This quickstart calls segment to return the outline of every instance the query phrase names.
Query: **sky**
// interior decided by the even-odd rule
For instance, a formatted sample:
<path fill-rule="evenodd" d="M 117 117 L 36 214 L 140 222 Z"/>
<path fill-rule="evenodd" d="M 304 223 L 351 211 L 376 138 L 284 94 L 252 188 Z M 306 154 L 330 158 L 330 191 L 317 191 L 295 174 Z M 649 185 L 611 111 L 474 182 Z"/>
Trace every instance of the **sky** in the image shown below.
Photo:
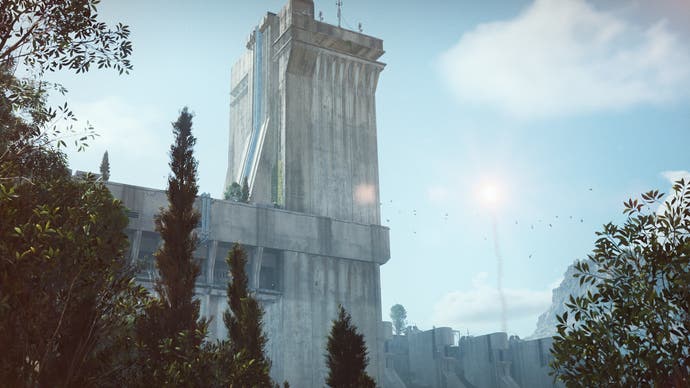
<path fill-rule="evenodd" d="M 474 336 L 502 329 L 497 254 L 501 257 L 508 332 L 524 337 L 534 332 L 537 318 L 551 303 L 551 289 L 559 284 L 568 265 L 592 251 L 596 231 L 606 222 L 622 220 L 623 201 L 653 188 L 668 192 L 671 179 L 689 175 L 690 163 L 690 3 L 681 0 L 633 1 L 538 0 L 534 1 L 343 0 L 344 28 L 363 25 L 364 33 L 383 39 L 385 67 L 377 89 L 377 119 L 382 223 L 390 228 L 391 260 L 381 268 L 383 319 L 396 302 L 406 306 L 409 323 L 424 329 L 446 325 Z M 100 70 L 77 76 L 63 72 L 46 76 L 70 90 L 66 97 L 52 96 L 55 104 L 68 101 L 81 121 L 92 123 L 99 135 L 85 152 L 68 149 L 71 169 L 97 171 L 104 151 L 109 151 L 112 181 L 164 189 L 168 172 L 168 150 L 172 140 L 171 125 L 184 105 L 193 111 L 201 191 L 221 199 L 227 163 L 230 67 L 244 51 L 247 36 L 267 11 L 279 12 L 284 0 L 220 1 L 109 0 L 98 6 L 103 21 L 130 25 L 134 69 L 128 76 Z M 316 12 L 322 11 L 326 22 L 337 24 L 335 1 L 315 1 Z M 494 190 L 495 202 L 486 201 L 486 190 Z"/>

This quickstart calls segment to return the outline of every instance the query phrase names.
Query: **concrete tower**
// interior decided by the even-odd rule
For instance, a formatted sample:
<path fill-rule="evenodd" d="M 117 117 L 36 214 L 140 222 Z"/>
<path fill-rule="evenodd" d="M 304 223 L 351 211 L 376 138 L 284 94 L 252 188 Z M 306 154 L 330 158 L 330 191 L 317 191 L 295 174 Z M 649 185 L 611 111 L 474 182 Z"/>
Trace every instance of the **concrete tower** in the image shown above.
<path fill-rule="evenodd" d="M 246 44 L 247 50 L 231 68 L 230 137 L 226 186 L 247 178 L 250 189 L 250 202 L 260 207 L 268 204 L 302 221 L 288 221 L 286 214 L 270 218 L 259 210 L 255 223 L 267 226 L 255 239 L 265 238 L 265 248 L 278 249 L 279 295 L 257 289 L 265 310 L 265 326 L 269 339 L 269 356 L 273 362 L 272 375 L 278 381 L 286 380 L 297 387 L 319 387 L 324 385 L 326 372 L 324 357 L 326 340 L 339 303 L 351 312 L 354 322 L 365 336 L 370 356 L 369 372 L 383 386 L 384 369 L 379 267 L 389 259 L 388 229 L 380 225 L 379 192 L 375 97 L 378 78 L 385 65 L 376 60 L 384 53 L 382 40 L 315 20 L 313 0 L 290 0 L 278 14 L 268 13 L 250 34 Z M 255 268 L 261 267 L 267 251 L 257 242 Z"/>
<path fill-rule="evenodd" d="M 382 387 L 396 373 L 384 363 L 384 341 L 391 328 L 381 323 L 380 267 L 390 259 L 388 228 L 380 225 L 375 108 L 375 92 L 378 76 L 384 65 L 376 61 L 383 53 L 381 40 L 315 21 L 313 1 L 291 0 L 278 15 L 269 13 L 249 36 L 246 52 L 231 69 L 230 142 L 227 183 L 248 178 L 251 189 L 251 203 L 213 199 L 207 195 L 199 196 L 196 205 L 203 216 L 196 232 L 200 240 L 194 255 L 202 270 L 195 287 L 195 297 L 201 301 L 201 313 L 210 319 L 209 334 L 210 338 L 224 338 L 228 335 L 221 316 L 227 308 L 226 291 L 228 280 L 227 254 L 235 242 L 241 243 L 248 254 L 248 285 L 264 307 L 264 329 L 268 337 L 267 352 L 273 363 L 271 373 L 276 382 L 288 381 L 294 387 L 323 387 L 326 375 L 325 354 L 327 338 L 340 303 L 349 311 L 360 332 L 364 335 L 370 358 L 368 371 Z M 112 182 L 107 182 L 110 191 L 128 207 L 129 224 L 126 230 L 130 243 L 127 255 L 138 270 L 137 281 L 151 289 L 158 275 L 153 254 L 161 244 L 161 238 L 155 229 L 154 219 L 160 208 L 168 205 L 165 191 Z"/>
<path fill-rule="evenodd" d="M 384 53 L 381 40 L 315 20 L 313 0 L 290 0 L 278 15 L 269 13 L 250 35 L 246 52 L 232 68 L 230 112 L 230 142 L 226 186 L 247 177 L 251 190 L 251 201 L 258 203 L 274 203 L 284 209 L 366 224 L 380 224 L 375 96 L 379 74 L 385 66 L 376 60 Z"/>

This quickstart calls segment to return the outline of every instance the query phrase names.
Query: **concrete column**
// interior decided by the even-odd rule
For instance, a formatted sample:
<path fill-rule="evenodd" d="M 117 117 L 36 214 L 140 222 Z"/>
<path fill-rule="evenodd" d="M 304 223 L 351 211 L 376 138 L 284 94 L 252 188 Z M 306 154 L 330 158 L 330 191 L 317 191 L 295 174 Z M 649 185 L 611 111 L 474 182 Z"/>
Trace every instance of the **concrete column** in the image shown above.
<path fill-rule="evenodd" d="M 133 265 L 136 261 L 138 257 L 139 253 L 139 249 L 141 238 L 142 232 L 141 230 L 137 230 L 135 234 L 130 255 L 130 260 Z"/>
<path fill-rule="evenodd" d="M 214 284 L 214 274 L 215 262 L 218 244 L 218 240 L 212 240 L 209 249 L 207 264 L 207 284 Z"/>
<path fill-rule="evenodd" d="M 257 247 L 256 250 L 255 260 L 252 261 L 252 277 L 250 281 L 249 287 L 253 289 L 259 289 L 260 272 L 264 247 Z"/>

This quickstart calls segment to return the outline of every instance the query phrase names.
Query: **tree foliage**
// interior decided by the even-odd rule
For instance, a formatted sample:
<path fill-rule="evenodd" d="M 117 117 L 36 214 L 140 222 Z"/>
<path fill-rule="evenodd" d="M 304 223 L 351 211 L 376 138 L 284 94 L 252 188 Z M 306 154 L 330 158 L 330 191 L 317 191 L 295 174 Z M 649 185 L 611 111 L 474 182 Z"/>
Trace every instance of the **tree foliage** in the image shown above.
<path fill-rule="evenodd" d="M 242 374 L 242 385 L 254 387 L 273 387 L 269 374 L 271 364 L 265 354 L 267 339 L 263 332 L 262 324 L 263 312 L 258 302 L 249 292 L 248 280 L 245 269 L 247 262 L 246 253 L 239 244 L 234 244 L 226 259 L 230 272 L 231 279 L 228 283 L 227 291 L 228 309 L 224 312 L 223 319 L 228 331 L 229 340 L 225 345 L 225 352 L 231 355 L 237 355 L 239 360 L 250 364 Z"/>
<path fill-rule="evenodd" d="M 78 182 L 68 177 L 46 180 L 34 175 L 30 182 L 23 181 L 11 186 L 0 184 L 0 242 L 0 326 L 0 381 L 11 386 L 88 386 L 103 385 L 128 367 L 130 361 L 125 350 L 130 346 L 131 328 L 129 317 L 138 312 L 144 291 L 132 283 L 132 274 L 123 256 L 126 240 L 123 229 L 127 222 L 122 206 L 102 184 L 90 180 Z"/>
<path fill-rule="evenodd" d="M 242 181 L 241 194 L 240 198 L 240 202 L 247 203 L 249 202 L 250 194 L 250 192 L 248 182 L 248 178 L 244 177 Z"/>
<path fill-rule="evenodd" d="M 105 151 L 99 168 L 102 180 L 105 182 L 109 181 L 110 173 L 110 166 L 109 162 L 108 153 L 109 152 Z"/>
<path fill-rule="evenodd" d="M 339 312 L 338 319 L 334 320 L 328 340 L 327 345 L 326 361 L 329 370 L 326 382 L 327 385 L 334 388 L 358 388 L 375 387 L 375 381 L 365 372 L 369 361 L 363 335 L 357 332 L 356 326 L 352 324 L 352 320 L 350 314 L 346 312 L 343 306 L 339 306 Z"/>
<path fill-rule="evenodd" d="M 113 28 L 98 20 L 97 6 L 100 0 L 0 0 L 0 87 L 3 95 L 12 107 L 12 111 L 31 128 L 31 132 L 21 131 L 21 140 L 15 135 L 4 138 L 15 151 L 15 156 L 21 156 L 29 141 L 34 148 L 49 145 L 66 146 L 66 141 L 73 139 L 76 147 L 81 151 L 88 145 L 87 140 L 94 138 L 96 134 L 92 127 L 88 126 L 83 130 L 76 130 L 73 125 L 76 118 L 66 103 L 53 108 L 45 103 L 47 91 L 52 90 L 64 95 L 67 91 L 61 85 L 45 81 L 42 77 L 46 71 L 69 69 L 79 73 L 89 71 L 92 65 L 102 68 L 113 68 L 121 74 L 133 69 L 129 59 L 132 52 L 132 43 L 128 40 L 130 32 L 126 25 L 118 24 Z M 15 77 L 15 74 L 25 74 L 21 77 Z M 3 159 L 8 154 L 0 154 Z"/>
<path fill-rule="evenodd" d="M 118 380 L 133 362 L 126 349 L 131 346 L 131 317 L 139 312 L 145 291 L 132 282 L 132 274 L 123 255 L 126 239 L 123 230 L 127 220 L 120 202 L 113 199 L 109 191 L 91 178 L 77 182 L 70 177 L 64 154 L 43 139 L 45 103 L 44 92 L 36 91 L 31 99 L 11 100 L 8 86 L 19 82 L 4 68 L 0 69 L 2 91 L 0 100 L 0 220 L 0 299 L 0 381 L 11 386 L 64 385 L 95 386 Z"/>
<path fill-rule="evenodd" d="M 391 307 L 390 313 L 390 317 L 392 321 L 395 331 L 397 335 L 402 335 L 407 324 L 406 317 L 407 319 L 407 313 L 404 307 L 400 304 L 396 304 Z"/>
<path fill-rule="evenodd" d="M 151 378 L 159 384 L 170 385 L 184 385 L 178 375 L 192 365 L 194 360 L 200 357 L 201 344 L 205 335 L 206 325 L 204 321 L 199 319 L 200 304 L 198 300 L 194 300 L 194 286 L 201 269 L 192 256 L 198 242 L 194 231 L 200 219 L 200 213 L 193 207 L 198 192 L 197 179 L 197 163 L 193 155 L 193 150 L 196 140 L 192 133 L 192 115 L 185 106 L 181 112 L 178 119 L 173 125 L 174 142 L 170 150 L 170 167 L 172 172 L 168 179 L 167 197 L 170 205 L 155 217 L 156 230 L 161 234 L 163 245 L 155 255 L 160 277 L 156 282 L 155 287 L 158 297 L 147 306 L 146 316 L 139 320 L 138 328 L 143 350 L 147 358 L 144 368 L 160 367 L 164 370 L 150 370 L 143 372 L 147 379 Z M 192 377 L 182 373 L 182 377 Z"/>
<path fill-rule="evenodd" d="M 46 106 L 48 83 L 34 78 L 17 78 L 15 74 L 31 74 L 60 67 L 52 62 L 80 55 L 68 52 L 75 41 L 96 39 L 84 25 L 73 25 L 78 2 L 34 1 L 0 1 L 0 220 L 0 379 L 5 386 L 110 386 L 122 381 L 133 365 L 132 345 L 133 321 L 145 300 L 145 291 L 132 282 L 132 272 L 123 256 L 126 240 L 123 229 L 127 222 L 121 203 L 113 199 L 109 191 L 91 177 L 78 181 L 70 177 L 65 155 L 57 148 L 65 143 L 64 137 L 50 138 L 48 132 L 60 112 L 70 122 L 73 116 L 66 105 L 53 109 Z M 111 56 L 113 49 L 105 40 L 93 41 L 92 58 L 109 58 L 111 65 L 129 67 L 123 57 Z M 92 23 L 97 23 L 93 1 L 89 13 Z M 82 147 L 89 138 L 88 134 L 75 142 Z M 17 72 L 20 63 L 28 66 Z M 127 37 L 124 33 L 120 38 L 123 44 Z M 89 66 L 81 66 L 81 71 L 87 71 Z"/>
<path fill-rule="evenodd" d="M 571 297 L 566 305 L 567 311 L 557 318 L 559 323 L 552 350 L 554 375 L 568 386 L 638 386 L 683 387 L 690 385 L 690 184 L 682 180 L 673 185 L 673 193 L 662 203 L 663 194 L 653 190 L 642 195 L 640 199 L 626 201 L 624 212 L 629 218 L 620 226 L 609 223 L 598 233 L 594 251 L 587 260 L 575 264 L 580 285 L 591 285 L 594 290 L 579 297 Z"/>
<path fill-rule="evenodd" d="M 227 187 L 224 193 L 224 199 L 238 202 L 241 200 L 242 196 L 242 189 L 239 183 L 235 182 L 232 183 L 232 184 Z"/>
<path fill-rule="evenodd" d="M 112 29 L 98 19 L 97 8 L 99 0 L 0 0 L 0 62 L 5 63 L 22 63 L 29 68 L 36 70 L 40 73 L 65 68 L 78 72 L 87 72 L 92 65 L 102 68 L 115 68 L 120 74 L 132 69 L 129 57 L 132 52 L 132 44 L 128 39 L 130 31 L 126 25 L 118 24 Z"/>
<path fill-rule="evenodd" d="M 171 333 L 177 332 L 181 329 L 194 330 L 198 316 L 199 304 L 193 301 L 194 285 L 200 272 L 199 266 L 195 261 L 193 255 L 198 240 L 194 231 L 200 221 L 200 212 L 193 206 L 198 193 L 197 176 L 197 162 L 193 155 L 193 150 L 196 140 L 192 133 L 192 115 L 185 106 L 173 126 L 175 140 L 170 149 L 170 166 L 172 173 L 168 178 L 168 188 L 166 192 L 170 206 L 155 217 L 156 230 L 161 234 L 164 246 L 155 254 L 160 276 L 155 288 L 161 299 L 175 317 L 176 328 Z"/>

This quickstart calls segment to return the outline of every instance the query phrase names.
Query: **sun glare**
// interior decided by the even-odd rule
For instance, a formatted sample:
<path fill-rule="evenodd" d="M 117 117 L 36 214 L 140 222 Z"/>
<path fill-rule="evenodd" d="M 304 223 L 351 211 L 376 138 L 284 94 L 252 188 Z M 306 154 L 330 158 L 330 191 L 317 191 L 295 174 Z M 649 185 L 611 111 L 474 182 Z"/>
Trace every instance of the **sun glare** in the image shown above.
<path fill-rule="evenodd" d="M 492 182 L 486 182 L 481 184 L 476 192 L 477 194 L 477 199 L 484 207 L 496 210 L 502 202 L 502 191 L 500 187 L 496 184 Z"/>
<path fill-rule="evenodd" d="M 499 193 L 498 188 L 494 185 L 486 185 L 482 190 L 481 197 L 482 195 L 482 200 L 487 204 L 491 205 L 492 204 L 496 204 L 499 200 Z"/>

